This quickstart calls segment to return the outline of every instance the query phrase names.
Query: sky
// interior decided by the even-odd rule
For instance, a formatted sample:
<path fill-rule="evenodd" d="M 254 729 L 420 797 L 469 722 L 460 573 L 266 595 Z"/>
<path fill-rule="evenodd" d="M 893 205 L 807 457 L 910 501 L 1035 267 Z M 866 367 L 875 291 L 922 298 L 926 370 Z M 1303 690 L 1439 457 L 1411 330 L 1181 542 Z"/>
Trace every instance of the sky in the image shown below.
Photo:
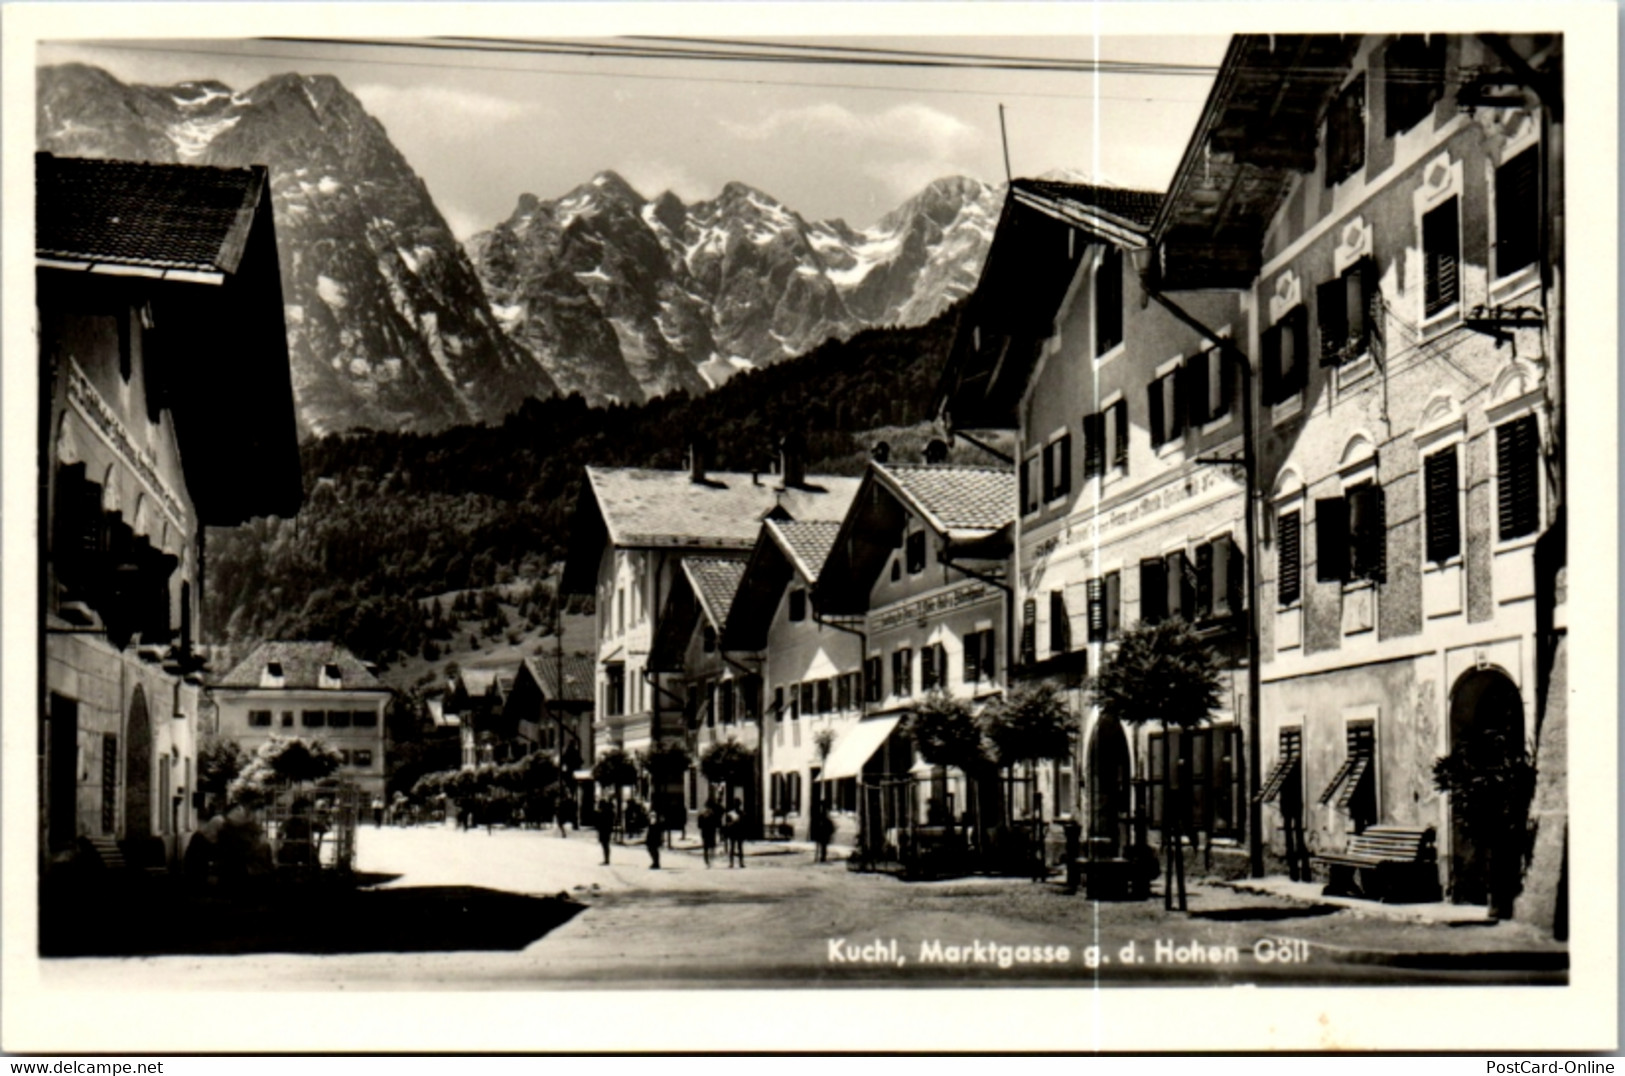
<path fill-rule="evenodd" d="M 211 78 L 241 90 L 282 71 L 334 74 L 360 98 L 426 183 L 454 232 L 463 239 L 508 217 L 522 192 L 555 199 L 604 169 L 616 170 L 647 198 L 670 188 L 687 203 L 714 196 L 728 181 L 739 180 L 769 193 L 810 220 L 838 217 L 861 229 L 938 177 L 963 174 L 994 184 L 1004 179 L 998 107 L 1003 103 L 1012 173 L 1029 177 L 1060 169 L 1121 186 L 1162 190 L 1177 166 L 1228 40 L 1226 36 L 1136 37 L 1064 33 L 1049 37 L 759 37 L 764 40 L 1026 56 L 1148 61 L 1198 66 L 1195 73 L 1144 75 L 1010 71 L 978 71 L 573 57 L 245 39 L 45 41 L 36 49 L 39 64 L 76 61 L 97 65 L 124 81 L 162 85 Z"/>

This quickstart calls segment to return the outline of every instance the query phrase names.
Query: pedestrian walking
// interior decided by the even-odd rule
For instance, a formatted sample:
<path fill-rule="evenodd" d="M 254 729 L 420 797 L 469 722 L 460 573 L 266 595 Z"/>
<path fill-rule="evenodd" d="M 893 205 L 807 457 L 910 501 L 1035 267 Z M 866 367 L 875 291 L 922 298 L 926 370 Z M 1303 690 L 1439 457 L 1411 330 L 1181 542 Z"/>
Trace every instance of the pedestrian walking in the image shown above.
<path fill-rule="evenodd" d="M 816 808 L 811 821 L 811 835 L 816 845 L 816 861 L 822 863 L 827 861 L 828 846 L 833 834 L 833 822 L 825 805 L 821 804 Z"/>
<path fill-rule="evenodd" d="M 698 814 L 698 826 L 702 843 L 702 850 L 705 863 L 708 869 L 712 864 L 712 859 L 716 846 L 719 823 L 719 813 L 715 800 L 709 798 Z"/>
<path fill-rule="evenodd" d="M 600 845 L 603 851 L 603 865 L 610 865 L 610 849 L 614 820 L 613 804 L 607 798 L 600 801 L 597 808 L 595 821 Z"/>
<path fill-rule="evenodd" d="M 558 835 L 562 838 L 567 838 L 566 824 L 569 801 L 561 796 L 556 805 L 556 819 L 558 830 Z"/>
<path fill-rule="evenodd" d="M 741 801 L 736 797 L 731 802 L 729 810 L 724 816 L 723 829 L 723 836 L 727 846 L 728 865 L 731 869 L 737 856 L 739 869 L 744 869 L 743 831 L 744 821 Z"/>
<path fill-rule="evenodd" d="M 663 818 L 652 808 L 649 813 L 645 839 L 646 846 L 651 860 L 650 869 L 655 870 L 660 869 L 660 849 L 663 836 Z"/>

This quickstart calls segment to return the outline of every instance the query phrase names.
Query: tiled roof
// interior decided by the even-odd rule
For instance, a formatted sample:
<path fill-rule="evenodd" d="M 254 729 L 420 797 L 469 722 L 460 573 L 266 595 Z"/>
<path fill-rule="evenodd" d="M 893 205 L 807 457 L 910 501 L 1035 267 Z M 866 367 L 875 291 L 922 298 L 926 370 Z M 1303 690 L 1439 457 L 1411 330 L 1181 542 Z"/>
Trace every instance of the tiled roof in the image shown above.
<path fill-rule="evenodd" d="M 594 698 L 596 671 L 592 657 L 574 654 L 564 654 L 561 661 L 550 653 L 524 659 L 526 665 L 549 699 L 565 702 L 592 702 Z M 564 681 L 564 690 L 560 692 L 557 681 L 561 663 Z"/>
<path fill-rule="evenodd" d="M 1143 228 L 1149 228 L 1158 214 L 1164 195 L 1157 192 L 1060 181 L 1022 178 L 1012 181 L 1013 188 L 1030 192 L 1047 199 L 1085 209 L 1091 208 L 1100 209 L 1131 222 Z"/>
<path fill-rule="evenodd" d="M 489 667 L 484 668 L 474 667 L 460 669 L 457 676 L 468 695 L 476 697 L 487 695 L 494 686 L 498 695 L 505 696 L 511 688 L 517 665 L 513 666 Z"/>
<path fill-rule="evenodd" d="M 316 641 L 279 641 L 262 643 L 216 682 L 216 686 L 228 688 L 260 688 L 267 665 L 273 662 L 281 663 L 283 689 L 310 690 L 320 687 L 320 674 L 325 665 L 335 664 L 339 667 L 342 690 L 388 690 L 352 652 L 337 643 Z"/>
<path fill-rule="evenodd" d="M 816 582 L 842 524 L 837 521 L 770 521 L 767 526 L 809 582 Z"/>
<path fill-rule="evenodd" d="M 588 479 L 613 544 L 623 547 L 683 547 L 725 549 L 750 549 L 766 516 L 780 506 L 795 520 L 838 520 L 843 517 L 859 484 L 856 478 L 808 476 L 807 483 L 822 491 L 799 489 L 779 490 L 776 476 L 729 473 L 710 474 L 704 484 L 691 481 L 688 472 L 637 468 L 587 468 Z"/>
<path fill-rule="evenodd" d="M 267 185 L 263 167 L 226 168 L 70 158 L 36 155 L 36 253 L 38 257 L 72 261 L 212 272 L 235 272 L 259 201 Z"/>
<path fill-rule="evenodd" d="M 746 561 L 741 558 L 685 557 L 681 562 L 708 616 L 716 626 L 726 623 L 741 578 L 745 572 Z"/>
<path fill-rule="evenodd" d="M 949 465 L 871 464 L 882 477 L 945 533 L 959 531 L 995 531 L 1013 522 L 1017 513 L 1017 479 L 1012 469 Z"/>

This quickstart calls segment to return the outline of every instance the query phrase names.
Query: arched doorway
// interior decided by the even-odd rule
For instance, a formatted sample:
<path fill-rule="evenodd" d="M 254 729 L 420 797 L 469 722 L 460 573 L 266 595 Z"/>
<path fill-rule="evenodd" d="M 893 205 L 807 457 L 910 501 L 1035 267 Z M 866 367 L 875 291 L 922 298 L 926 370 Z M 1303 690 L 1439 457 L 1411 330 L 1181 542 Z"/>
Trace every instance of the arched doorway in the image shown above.
<path fill-rule="evenodd" d="M 1451 752 L 1465 751 L 1479 759 L 1481 765 L 1499 763 L 1494 744 L 1506 745 L 1500 749 L 1521 760 L 1525 750 L 1524 702 L 1517 687 L 1503 671 L 1491 668 L 1469 671 L 1458 681 L 1451 694 L 1449 728 Z M 1511 813 L 1502 826 L 1474 825 L 1462 803 L 1450 803 L 1450 894 L 1454 903 L 1489 904 L 1489 885 L 1493 859 L 1499 857 L 1501 868 L 1512 870 L 1523 854 L 1517 837 L 1525 831 L 1528 807 L 1527 799 L 1509 791 L 1505 806 Z M 1486 829 L 1503 831 L 1499 837 L 1486 834 Z"/>
<path fill-rule="evenodd" d="M 152 834 L 152 734 L 147 703 L 143 689 L 139 684 L 132 694 L 126 732 L 125 819 L 125 836 L 129 839 L 145 838 Z"/>
<path fill-rule="evenodd" d="M 1127 740 L 1120 722 L 1114 718 L 1101 717 L 1092 734 L 1087 761 L 1088 772 L 1089 835 L 1091 839 L 1110 840 L 1110 855 L 1120 856 L 1127 844 L 1132 807 L 1132 772 Z"/>

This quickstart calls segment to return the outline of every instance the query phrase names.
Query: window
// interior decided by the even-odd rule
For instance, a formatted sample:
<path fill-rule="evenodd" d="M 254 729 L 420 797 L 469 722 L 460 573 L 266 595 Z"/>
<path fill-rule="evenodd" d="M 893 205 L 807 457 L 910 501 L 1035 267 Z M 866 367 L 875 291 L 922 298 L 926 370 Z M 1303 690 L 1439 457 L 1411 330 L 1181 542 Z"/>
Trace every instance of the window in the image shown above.
<path fill-rule="evenodd" d="M 1301 513 L 1294 510 L 1280 515 L 1277 520 L 1277 600 L 1281 607 L 1290 607 L 1301 599 Z"/>
<path fill-rule="evenodd" d="M 1205 831 L 1218 838 L 1238 838 L 1244 834 L 1245 794 L 1242 782 L 1241 737 L 1239 726 L 1219 725 L 1204 728 L 1153 733 L 1148 736 L 1150 820 L 1151 827 L 1161 829 L 1168 818 L 1169 805 L 1167 791 L 1171 787 L 1183 793 L 1176 801 L 1188 812 L 1182 821 L 1186 832 Z"/>
<path fill-rule="evenodd" d="M 838 711 L 845 711 L 851 708 L 853 700 L 852 687 L 852 682 L 848 675 L 843 674 L 836 679 L 836 693 L 835 706 Z"/>
<path fill-rule="evenodd" d="M 927 536 L 925 531 L 920 530 L 909 533 L 906 544 L 907 570 L 912 575 L 924 571 L 926 564 L 926 556 Z"/>
<path fill-rule="evenodd" d="M 1306 376 L 1305 350 L 1307 315 L 1306 307 L 1299 305 L 1286 314 L 1261 336 L 1263 403 L 1271 405 L 1283 402 L 1299 394 L 1305 388 Z"/>
<path fill-rule="evenodd" d="M 280 661 L 268 661 L 266 665 L 266 673 L 270 678 L 279 679 L 283 677 L 283 669 Z"/>
<path fill-rule="evenodd" d="M 1290 813 L 1301 810 L 1302 754 L 1302 727 L 1282 727 L 1279 731 L 1279 745 L 1276 763 L 1267 776 L 1257 797 L 1259 803 L 1268 803 L 1282 798 L 1282 809 Z"/>
<path fill-rule="evenodd" d="M 1540 492 L 1539 487 L 1539 433 L 1537 416 L 1529 414 L 1496 426 L 1498 537 L 1502 542 L 1534 533 L 1539 523 Z"/>
<path fill-rule="evenodd" d="M 1316 499 L 1316 537 L 1317 581 L 1382 581 L 1385 565 L 1386 527 L 1383 489 L 1374 482 L 1368 481 L 1352 486 L 1342 498 Z"/>
<path fill-rule="evenodd" d="M 605 667 L 605 711 L 607 716 L 617 716 L 625 713 L 625 684 L 624 665 L 612 664 Z"/>
<path fill-rule="evenodd" d="M 881 657 L 873 656 L 866 659 L 863 673 L 864 693 L 864 700 L 870 703 L 878 703 L 882 701 L 885 695 L 883 681 L 883 662 Z"/>
<path fill-rule="evenodd" d="M 816 713 L 825 714 L 833 711 L 833 684 L 829 678 L 818 680 L 816 687 Z"/>
<path fill-rule="evenodd" d="M 788 798 L 787 809 L 789 813 L 800 813 L 802 806 L 801 787 L 801 776 L 799 771 L 788 773 L 786 783 Z"/>
<path fill-rule="evenodd" d="M 1129 423 L 1126 399 L 1119 399 L 1112 404 L 1108 411 L 1112 418 L 1111 424 L 1113 433 L 1112 460 L 1113 466 L 1127 469 L 1129 445 Z"/>
<path fill-rule="evenodd" d="M 361 768 L 367 768 L 372 766 L 373 762 L 373 752 L 368 749 L 357 749 L 351 753 L 351 763 L 354 767 Z"/>
<path fill-rule="evenodd" d="M 624 634 L 625 628 L 625 618 L 626 608 L 625 593 L 624 589 L 617 592 L 617 614 L 616 627 L 617 634 Z"/>
<path fill-rule="evenodd" d="M 1524 150 L 1497 168 L 1495 175 L 1495 275 L 1504 277 L 1536 261 L 1539 249 L 1539 231 L 1543 208 L 1540 202 L 1540 149 L 1538 145 Z"/>
<path fill-rule="evenodd" d="M 1159 447 L 1182 436 L 1185 426 L 1185 415 L 1182 388 L 1182 368 L 1178 367 L 1152 381 L 1148 387 L 1148 397 L 1152 446 Z"/>
<path fill-rule="evenodd" d="M 271 724 L 271 711 L 265 710 L 251 710 L 248 714 L 248 723 L 250 727 L 269 727 Z"/>
<path fill-rule="evenodd" d="M 895 557 L 891 558 L 890 576 L 890 580 L 895 583 L 901 579 L 902 571 L 902 566 L 900 560 Z"/>
<path fill-rule="evenodd" d="M 899 696 L 907 696 L 913 693 L 913 656 L 911 648 L 901 648 L 892 653 L 892 671 L 893 693 Z"/>
<path fill-rule="evenodd" d="M 1424 262 L 1424 317 L 1434 318 L 1458 302 L 1459 295 L 1459 262 L 1460 258 L 1459 227 L 1457 211 L 1458 200 L 1453 197 L 1424 216 L 1422 222 Z"/>
<path fill-rule="evenodd" d="M 1166 615 L 1180 617 L 1188 622 L 1194 621 L 1196 608 L 1196 571 L 1189 558 L 1183 550 L 1176 550 L 1165 555 L 1167 591 Z"/>
<path fill-rule="evenodd" d="M 807 608 L 807 598 L 806 591 L 801 588 L 794 588 L 789 592 L 788 607 L 788 619 L 792 622 L 805 621 Z M 911 571 L 916 570 L 911 567 Z"/>
<path fill-rule="evenodd" d="M 1349 814 L 1356 833 L 1361 832 L 1377 818 L 1374 739 L 1376 723 L 1372 720 L 1354 720 L 1347 723 L 1347 757 L 1319 798 L 1320 805 L 1331 804 Z"/>
<path fill-rule="evenodd" d="M 1140 592 L 1140 622 L 1147 624 L 1157 623 L 1167 617 L 1167 586 L 1165 565 L 1162 559 L 1141 560 L 1139 572 Z"/>
<path fill-rule="evenodd" d="M 939 647 L 931 645 L 922 648 L 920 659 L 920 679 L 922 691 L 928 692 L 933 690 L 939 686 L 939 678 L 946 670 L 940 670 L 937 662 Z"/>
<path fill-rule="evenodd" d="M 333 728 L 349 728 L 351 715 L 348 711 L 337 710 L 328 711 L 327 718 L 328 727 Z"/>
<path fill-rule="evenodd" d="M 1445 57 L 1444 52 L 1445 38 L 1441 35 L 1402 34 L 1387 47 L 1383 64 L 1384 70 L 1386 133 L 1391 136 L 1410 129 L 1429 116 L 1443 95 Z"/>
<path fill-rule="evenodd" d="M 285 728 L 293 727 L 295 723 L 293 711 L 283 711 L 281 717 L 281 726 Z"/>
<path fill-rule="evenodd" d="M 1233 367 L 1224 360 L 1224 349 L 1214 347 L 1186 361 L 1186 389 L 1190 421 L 1193 426 L 1205 425 L 1227 415 L 1230 411 L 1234 396 Z"/>
<path fill-rule="evenodd" d="M 1035 454 L 1024 459 L 1019 474 L 1019 490 L 1022 514 L 1027 515 L 1037 512 L 1040 506 L 1035 483 L 1035 473 L 1039 464 L 1039 456 Z"/>
<path fill-rule="evenodd" d="M 338 753 L 340 757 L 341 764 L 345 766 L 351 765 L 352 761 L 352 752 L 348 749 L 338 749 Z"/>
<path fill-rule="evenodd" d="M 317 710 L 306 710 L 302 712 L 302 718 L 301 722 L 303 727 L 312 728 L 323 727 L 326 723 L 326 712 Z"/>
<path fill-rule="evenodd" d="M 738 683 L 740 700 L 739 709 L 743 720 L 753 724 L 759 723 L 761 716 L 762 686 L 761 676 L 755 674 L 748 674 Z"/>
<path fill-rule="evenodd" d="M 990 628 L 969 633 L 964 638 L 964 664 L 963 679 L 966 684 L 985 680 L 993 682 L 995 673 L 994 633 Z"/>
<path fill-rule="evenodd" d="M 376 728 L 378 724 L 378 714 L 373 711 L 354 711 L 352 717 L 354 726 L 358 728 Z"/>
<path fill-rule="evenodd" d="M 799 698 L 799 706 L 792 710 L 792 719 L 804 714 L 809 716 L 816 712 L 815 708 L 816 700 L 816 686 L 814 682 L 809 681 L 800 683 L 798 692 Z"/>
<path fill-rule="evenodd" d="M 1327 116 L 1326 153 L 1326 186 L 1333 186 L 1348 178 L 1363 166 L 1365 143 L 1365 79 L 1363 73 L 1347 86 L 1334 101 Z"/>
<path fill-rule="evenodd" d="M 1083 417 L 1082 426 L 1084 451 L 1083 472 L 1085 480 L 1105 474 L 1107 451 L 1106 439 L 1108 412 L 1098 412 Z"/>
<path fill-rule="evenodd" d="M 1117 638 L 1121 632 L 1120 591 L 1120 573 L 1113 571 L 1100 578 L 1088 580 L 1086 585 L 1088 630 L 1088 637 L 1090 642 L 1102 642 Z"/>
<path fill-rule="evenodd" d="M 1070 619 L 1063 590 L 1055 589 L 1050 592 L 1049 605 L 1050 627 L 1050 653 L 1061 654 L 1071 649 L 1071 632 Z"/>
<path fill-rule="evenodd" d="M 1321 284 L 1317 290 L 1317 312 L 1320 334 L 1320 365 L 1337 366 L 1362 356 L 1370 349 L 1373 325 L 1378 323 L 1380 302 L 1375 260 L 1370 258 L 1361 258 L 1338 278 Z"/>
<path fill-rule="evenodd" d="M 717 633 L 713 626 L 707 624 L 702 626 L 702 653 L 714 653 L 717 645 Z"/>
<path fill-rule="evenodd" d="M 776 686 L 774 690 L 773 712 L 775 720 L 782 721 L 784 716 L 785 708 L 785 690 L 783 686 Z"/>
<path fill-rule="evenodd" d="M 1108 243 L 1103 249 L 1102 257 L 1094 278 L 1094 298 L 1096 329 L 1096 357 L 1103 355 L 1123 341 L 1123 266 L 1122 251 Z"/>
<path fill-rule="evenodd" d="M 1441 564 L 1459 555 L 1461 548 L 1457 455 L 1455 447 L 1451 447 L 1424 458 L 1425 531 L 1426 557 L 1428 561 Z"/>
<path fill-rule="evenodd" d="M 1071 434 L 1064 434 L 1046 445 L 1043 456 L 1043 494 L 1046 502 L 1062 497 L 1070 491 L 1071 463 Z"/>
<path fill-rule="evenodd" d="M 1245 579 L 1245 557 L 1232 537 L 1225 535 L 1198 546 L 1196 550 L 1196 607 L 1198 620 L 1221 620 L 1240 614 L 1244 607 Z"/>
<path fill-rule="evenodd" d="M 1026 598 L 1023 604 L 1022 632 L 1020 639 L 1019 660 L 1022 665 L 1032 665 L 1036 660 L 1036 599 Z"/>

